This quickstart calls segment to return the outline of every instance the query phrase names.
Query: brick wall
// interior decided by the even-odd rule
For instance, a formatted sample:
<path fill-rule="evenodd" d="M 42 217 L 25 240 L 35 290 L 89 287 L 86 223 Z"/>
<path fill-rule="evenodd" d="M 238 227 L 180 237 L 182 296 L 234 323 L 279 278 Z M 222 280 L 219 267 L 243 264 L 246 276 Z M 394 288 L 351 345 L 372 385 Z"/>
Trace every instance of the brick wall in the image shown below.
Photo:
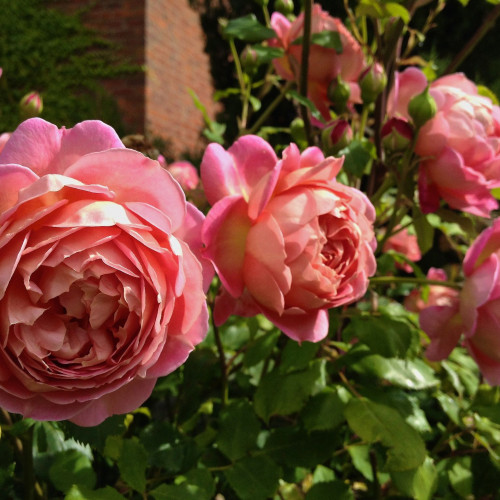
<path fill-rule="evenodd" d="M 194 105 L 187 89 L 193 89 L 212 117 L 215 113 L 215 106 L 211 100 L 213 90 L 210 77 L 210 65 L 208 55 L 204 53 L 205 41 L 198 13 L 189 6 L 188 0 L 148 0 L 146 11 L 146 127 L 147 131 L 171 141 L 175 157 L 187 149 L 199 153 L 205 142 L 199 138 L 203 125 L 203 118 Z"/>
<path fill-rule="evenodd" d="M 133 63 L 145 66 L 145 74 L 126 75 L 118 79 L 102 82 L 117 100 L 125 124 L 132 133 L 146 133 L 165 140 L 171 147 L 169 152 L 177 158 L 184 152 L 199 153 L 205 144 L 199 137 L 204 124 L 201 114 L 193 104 L 186 88 L 192 88 L 206 106 L 211 116 L 215 114 L 216 107 L 211 101 L 213 89 L 211 83 L 209 57 L 204 53 L 205 41 L 198 13 L 189 6 L 189 0 L 51 0 L 50 5 L 70 14 L 85 8 L 82 18 L 85 25 L 99 32 L 104 37 L 118 44 L 118 53 Z"/>

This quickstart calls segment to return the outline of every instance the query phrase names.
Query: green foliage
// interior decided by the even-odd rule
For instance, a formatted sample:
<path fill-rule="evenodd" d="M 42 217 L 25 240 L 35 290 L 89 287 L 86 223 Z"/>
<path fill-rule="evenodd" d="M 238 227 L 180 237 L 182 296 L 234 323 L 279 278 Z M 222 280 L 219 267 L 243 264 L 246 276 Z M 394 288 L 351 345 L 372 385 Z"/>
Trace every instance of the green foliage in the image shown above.
<path fill-rule="evenodd" d="M 0 48 L 0 66 L 4 69 L 0 81 L 0 131 L 11 131 L 20 123 L 18 104 L 23 95 L 32 90 L 37 90 L 42 96 L 45 105 L 42 117 L 60 126 L 64 125 L 69 127 L 85 119 L 102 119 L 123 133 L 123 126 L 115 103 L 101 84 L 102 80 L 139 72 L 140 68 L 117 58 L 115 47 L 83 26 L 78 15 L 67 15 L 49 8 L 44 0 L 21 0 L 14 2 L 0 0 L 0 30 L 2 37 Z"/>

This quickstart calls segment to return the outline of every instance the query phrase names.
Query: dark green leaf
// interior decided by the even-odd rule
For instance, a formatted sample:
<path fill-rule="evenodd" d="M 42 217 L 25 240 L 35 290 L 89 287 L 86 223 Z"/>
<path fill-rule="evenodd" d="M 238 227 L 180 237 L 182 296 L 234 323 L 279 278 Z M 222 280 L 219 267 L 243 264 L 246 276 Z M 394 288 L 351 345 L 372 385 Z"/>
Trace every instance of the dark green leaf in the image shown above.
<path fill-rule="evenodd" d="M 64 500 L 125 500 L 125 497 L 113 488 L 109 486 L 95 490 L 88 489 L 83 486 L 73 485 L 66 495 Z"/>
<path fill-rule="evenodd" d="M 416 207 L 414 207 L 413 212 L 413 225 L 416 233 L 418 244 L 422 254 L 424 254 L 432 248 L 434 237 L 434 230 L 433 226 L 429 223 L 425 215 Z"/>
<path fill-rule="evenodd" d="M 318 343 L 309 342 L 305 341 L 300 344 L 290 338 L 287 342 L 281 356 L 280 372 L 289 372 L 289 371 L 305 369 L 314 358 L 320 346 Z"/>
<path fill-rule="evenodd" d="M 459 494 L 461 498 L 465 498 L 473 496 L 473 488 L 474 478 L 471 469 L 471 457 L 469 456 L 455 458 L 450 461 L 451 466 L 448 470 L 448 475 L 450 483 L 453 489 Z"/>
<path fill-rule="evenodd" d="M 247 42 L 258 42 L 276 37 L 276 34 L 274 30 L 263 25 L 259 22 L 254 14 L 249 14 L 249 15 L 228 21 L 227 25 L 222 30 L 224 36 L 231 38 L 235 38 L 243 40 Z"/>
<path fill-rule="evenodd" d="M 432 500 L 435 490 L 436 492 L 438 475 L 432 459 L 428 456 L 422 465 L 415 469 L 406 471 L 392 472 L 391 476 L 395 484 L 400 491 L 405 494 L 416 500 Z"/>
<path fill-rule="evenodd" d="M 244 399 L 239 401 L 235 401 L 221 412 L 220 419 L 220 427 L 216 442 L 220 450 L 232 461 L 236 460 L 244 456 L 248 450 L 252 449 L 257 447 L 256 443 L 261 427 L 258 419 L 250 403 Z"/>
<path fill-rule="evenodd" d="M 123 440 L 123 445 L 120 456 L 117 463 L 122 479 L 131 487 L 135 490 L 141 493 L 145 491 L 146 485 L 146 471 L 148 455 L 144 447 L 136 437 Z"/>
<path fill-rule="evenodd" d="M 212 475 L 205 469 L 193 469 L 186 474 L 187 475 L 176 478 L 176 484 L 169 485 L 163 484 L 150 492 L 151 496 L 156 500 L 213 500 L 215 491 L 215 484 Z"/>
<path fill-rule="evenodd" d="M 332 481 L 328 482 L 321 482 L 313 485 L 307 492 L 304 500 L 323 500 L 327 499 L 344 500 L 354 500 L 354 495 L 348 484 L 341 481 Z"/>
<path fill-rule="evenodd" d="M 243 365 L 248 368 L 257 364 L 262 361 L 270 355 L 276 344 L 280 335 L 280 331 L 270 331 L 272 332 L 267 332 L 256 339 L 249 347 L 245 353 L 243 360 Z"/>
<path fill-rule="evenodd" d="M 346 341 L 357 339 L 370 347 L 371 352 L 388 358 L 393 357 L 404 357 L 408 352 L 412 344 L 412 340 L 414 336 L 418 336 L 418 330 L 409 328 L 411 327 L 406 322 L 395 320 L 389 317 L 362 316 L 352 318 L 351 321 L 344 331 Z"/>
<path fill-rule="evenodd" d="M 58 454 L 49 470 L 49 476 L 52 482 L 57 489 L 65 493 L 69 491 L 73 484 L 91 489 L 94 487 L 96 480 L 96 475 L 92 467 L 91 461 L 88 457 L 77 450 L 67 450 Z"/>
<path fill-rule="evenodd" d="M 319 111 L 315 105 L 311 100 L 306 97 L 301 95 L 296 91 L 292 89 L 287 92 L 287 96 L 288 96 L 307 108 L 311 113 L 313 117 L 322 122 L 324 122 L 324 119 Z"/>
<path fill-rule="evenodd" d="M 334 429 L 340 425 L 345 419 L 343 412 L 344 407 L 347 403 L 349 396 L 343 388 L 333 389 L 327 387 L 324 391 L 312 397 L 307 404 L 302 413 L 302 418 L 305 426 L 308 431 L 319 430 L 327 430 Z"/>
<path fill-rule="evenodd" d="M 266 46 L 260 44 L 256 44 L 251 47 L 254 52 L 255 52 L 257 56 L 257 60 L 259 64 L 263 64 L 271 62 L 274 59 L 279 58 L 284 56 L 284 49 L 276 47 L 272 47 Z"/>
<path fill-rule="evenodd" d="M 411 360 L 395 359 L 397 358 L 388 359 L 378 355 L 369 355 L 354 363 L 351 367 L 357 372 L 371 377 L 374 376 L 380 379 L 385 380 L 399 387 L 414 390 L 428 389 L 436 386 L 440 383 L 436 378 L 432 369 L 423 361 L 419 359 Z"/>
<path fill-rule="evenodd" d="M 281 473 L 280 467 L 267 456 L 257 456 L 255 457 L 246 457 L 234 464 L 234 466 L 224 471 L 225 476 L 231 486 L 236 492 L 241 500 L 266 500 L 272 497 L 278 486 Z"/>
<path fill-rule="evenodd" d="M 423 440 L 413 428 L 407 424 L 396 409 L 364 399 L 352 399 L 348 404 L 344 412 L 351 429 L 363 439 L 371 443 L 380 442 L 388 448 L 386 469 L 390 471 L 404 471 L 413 469 L 420 466 L 424 462 L 426 455 L 426 449 Z"/>
<path fill-rule="evenodd" d="M 324 366 L 323 361 L 319 360 L 312 363 L 307 369 L 285 374 L 274 371 L 265 376 L 262 380 L 255 394 L 254 401 L 255 412 L 267 422 L 272 415 L 287 415 L 299 411 L 304 405 L 307 399 L 316 391 L 322 387 L 324 375 Z"/>

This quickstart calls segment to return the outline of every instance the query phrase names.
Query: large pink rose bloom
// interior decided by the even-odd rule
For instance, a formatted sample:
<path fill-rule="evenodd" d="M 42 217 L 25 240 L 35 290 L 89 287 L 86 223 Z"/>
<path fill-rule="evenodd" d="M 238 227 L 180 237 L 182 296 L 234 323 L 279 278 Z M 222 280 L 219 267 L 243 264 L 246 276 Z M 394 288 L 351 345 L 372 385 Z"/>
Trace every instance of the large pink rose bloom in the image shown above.
<path fill-rule="evenodd" d="M 490 228 L 484 230 L 467 252 L 463 265 L 465 280 L 463 288 L 458 297 L 446 305 L 425 308 L 420 314 L 420 322 L 423 330 L 429 335 L 431 342 L 427 352 L 428 357 L 433 360 L 441 360 L 448 356 L 463 335 L 463 343 L 475 360 L 486 379 L 491 385 L 500 385 L 500 220 L 497 219 Z"/>
<path fill-rule="evenodd" d="M 491 189 L 500 186 L 500 108 L 492 104 L 491 100 L 478 94 L 477 87 L 462 74 L 459 73 L 441 77 L 430 84 L 430 94 L 435 100 L 437 107 L 437 114 L 422 126 L 418 134 L 415 151 L 422 159 L 419 168 L 419 196 L 423 212 L 428 213 L 438 209 L 441 198 L 448 203 L 450 207 L 488 218 L 491 210 L 498 208 L 498 203 L 490 193 Z M 411 98 L 423 91 L 428 83 L 423 73 L 418 68 L 408 68 L 397 76 L 392 106 L 389 111 L 409 118 L 407 106 Z"/>
<path fill-rule="evenodd" d="M 369 278 L 375 271 L 373 222 L 375 215 L 373 206 L 360 191 L 338 183 L 335 178 L 342 164 L 342 159 L 325 158 L 320 150 L 314 147 L 306 149 L 301 155 L 295 143 L 286 148 L 280 161 L 269 144 L 257 136 L 244 136 L 226 151 L 219 144 L 212 144 L 207 148 L 201 166 L 201 176 L 209 203 L 213 205 L 203 226 L 203 241 L 206 246 L 205 254 L 214 264 L 223 285 L 222 293 L 217 299 L 214 318 L 217 324 L 222 324 L 231 313 L 246 316 L 262 313 L 288 336 L 298 341 L 318 341 L 328 333 L 328 309 L 356 301 L 365 294 Z"/>
<path fill-rule="evenodd" d="M 342 46 L 342 53 L 338 53 L 333 49 L 328 48 L 315 44 L 311 44 L 310 49 L 308 67 L 308 96 L 316 106 L 326 120 L 330 119 L 329 106 L 332 104 L 327 95 L 329 84 L 339 76 L 351 87 L 350 102 L 361 102 L 359 86 L 357 82 L 365 66 L 364 56 L 361 47 L 344 25 L 340 19 L 332 17 L 318 5 L 313 5 L 311 29 L 312 34 L 328 31 L 338 32 Z M 283 57 L 273 61 L 277 73 L 286 80 L 299 80 L 302 54 L 302 44 L 293 45 L 293 41 L 303 36 L 304 16 L 302 12 L 292 23 L 280 13 L 276 12 L 271 15 L 271 25 L 278 37 L 270 41 L 271 46 L 281 47 L 286 51 Z"/>
<path fill-rule="evenodd" d="M 158 377 L 169 373 L 185 361 L 189 353 L 206 335 L 207 323 L 202 266 L 193 252 L 201 248 L 202 214 L 186 202 L 180 186 L 157 162 L 124 147 L 113 129 L 99 121 L 85 121 L 66 131 L 36 117 L 23 123 L 12 135 L 0 156 L 0 178 L 2 185 L 0 205 L 0 405 L 7 410 L 40 420 L 69 419 L 80 425 L 96 425 L 110 415 L 132 411 L 149 397 Z"/>

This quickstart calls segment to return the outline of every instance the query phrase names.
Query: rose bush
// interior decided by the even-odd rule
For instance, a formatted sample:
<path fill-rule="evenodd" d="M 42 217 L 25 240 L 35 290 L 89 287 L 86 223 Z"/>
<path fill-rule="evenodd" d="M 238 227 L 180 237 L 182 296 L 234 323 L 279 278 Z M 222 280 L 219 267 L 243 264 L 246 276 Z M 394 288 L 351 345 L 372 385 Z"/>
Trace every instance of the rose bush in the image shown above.
<path fill-rule="evenodd" d="M 361 102 L 361 97 L 358 79 L 365 66 L 365 60 L 361 47 L 344 25 L 340 19 L 332 17 L 315 3 L 312 10 L 311 34 L 320 33 L 326 31 L 333 31 L 339 34 L 342 47 L 341 54 L 332 48 L 324 47 L 313 43 L 310 48 L 308 71 L 308 96 L 316 106 L 326 120 L 330 119 L 329 107 L 332 103 L 328 95 L 328 87 L 339 77 L 350 86 L 349 102 Z M 277 34 L 277 38 L 270 40 L 270 45 L 283 48 L 285 52 L 284 56 L 273 61 L 277 73 L 286 80 L 299 80 L 302 52 L 302 45 L 293 43 L 303 35 L 304 16 L 303 12 L 291 23 L 282 13 L 274 12 L 271 17 L 271 26 Z"/>
<path fill-rule="evenodd" d="M 135 410 L 150 394 L 157 378 L 172 371 L 185 361 L 192 348 L 203 339 L 207 330 L 207 312 L 202 281 L 210 281 L 210 268 L 202 266 L 196 255 L 201 248 L 200 231 L 203 215 L 185 201 L 181 188 L 159 164 L 137 152 L 125 148 L 112 128 L 97 121 L 83 122 L 68 130 L 61 129 L 43 120 L 36 118 L 23 122 L 13 134 L 0 155 L 0 177 L 2 181 L 0 204 L 0 336 L 0 404 L 4 409 L 41 420 L 69 419 L 81 425 L 95 425 L 110 415 Z"/>
<path fill-rule="evenodd" d="M 428 357 L 433 360 L 440 360 L 447 357 L 463 335 L 463 343 L 477 363 L 481 371 L 490 384 L 500 386 L 500 220 L 496 219 L 492 226 L 483 231 L 469 249 L 463 263 L 465 282 L 459 296 L 449 304 L 441 306 L 437 305 L 423 309 L 420 314 L 421 327 L 430 337 L 431 343 L 427 351 Z"/>
<path fill-rule="evenodd" d="M 500 108 L 492 103 L 490 99 L 479 95 L 476 85 L 461 74 L 452 74 L 439 78 L 431 83 L 429 93 L 436 102 L 437 114 L 423 125 L 419 131 L 415 146 L 415 153 L 421 157 L 419 168 L 419 197 L 423 213 L 435 212 L 442 198 L 450 207 L 488 218 L 490 211 L 499 207 L 490 190 L 500 186 Z M 424 91 L 428 84 L 425 76 L 418 68 L 408 68 L 397 76 L 392 97 L 393 101 L 389 111 L 409 119 L 408 104 L 412 98 Z"/>
<path fill-rule="evenodd" d="M 213 205 L 203 226 L 203 241 L 206 246 L 205 256 L 213 262 L 223 285 L 222 294 L 218 297 L 215 308 L 215 323 L 222 324 L 231 313 L 247 316 L 262 313 L 288 336 L 299 341 L 318 341 L 328 333 L 328 308 L 350 303 L 362 297 L 368 285 L 368 279 L 375 271 L 373 222 L 375 215 L 373 207 L 362 192 L 335 181 L 343 160 L 325 156 L 317 147 L 309 147 L 301 155 L 296 145 L 292 144 L 284 150 L 282 159 L 278 160 L 271 146 L 258 136 L 243 136 L 227 150 L 214 143 L 208 146 L 201 163 L 201 176 L 208 202 Z"/>

